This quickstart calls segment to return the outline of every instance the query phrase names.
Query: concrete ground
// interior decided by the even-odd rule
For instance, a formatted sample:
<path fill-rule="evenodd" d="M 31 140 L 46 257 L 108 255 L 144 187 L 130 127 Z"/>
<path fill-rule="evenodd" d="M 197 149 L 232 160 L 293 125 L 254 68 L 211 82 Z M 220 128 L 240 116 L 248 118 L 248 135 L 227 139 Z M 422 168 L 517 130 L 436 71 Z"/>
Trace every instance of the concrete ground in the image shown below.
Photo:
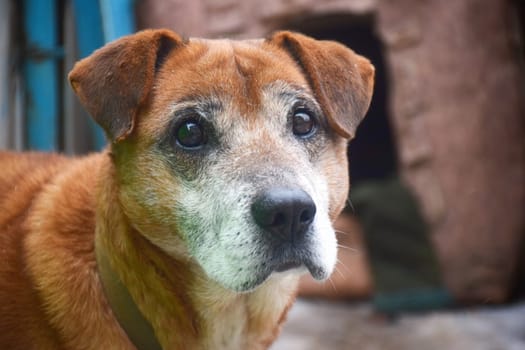
<path fill-rule="evenodd" d="M 298 300 L 290 312 L 282 333 L 270 350 L 354 350 L 471 350 L 525 350 L 525 302 L 503 307 L 492 308 L 488 307 L 482 308 L 435 312 L 423 314 L 408 314 L 400 316 L 393 322 L 374 316 L 371 305 L 364 303 L 357 304 L 325 301 Z"/>

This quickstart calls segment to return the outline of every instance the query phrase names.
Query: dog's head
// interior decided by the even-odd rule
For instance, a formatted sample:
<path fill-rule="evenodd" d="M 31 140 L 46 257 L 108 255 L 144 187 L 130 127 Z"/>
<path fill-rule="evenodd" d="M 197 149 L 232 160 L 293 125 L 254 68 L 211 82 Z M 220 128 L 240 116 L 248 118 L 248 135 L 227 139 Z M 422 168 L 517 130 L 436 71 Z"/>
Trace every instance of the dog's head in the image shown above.
<path fill-rule="evenodd" d="M 83 104 L 111 140 L 119 190 L 120 204 L 135 229 L 168 254 L 179 257 L 183 254 L 199 264 L 207 276 L 226 287 L 238 291 L 254 289 L 273 274 L 287 270 L 308 270 L 318 281 L 327 278 L 335 266 L 337 245 L 331 222 L 343 208 L 348 188 L 346 145 L 367 110 L 372 93 L 374 69 L 368 61 L 342 45 L 328 41 L 318 41 L 297 33 L 279 32 L 265 40 L 245 41 L 183 39 L 167 30 L 149 30 L 123 38 L 102 48 L 76 65 L 70 75 L 71 84 Z"/>

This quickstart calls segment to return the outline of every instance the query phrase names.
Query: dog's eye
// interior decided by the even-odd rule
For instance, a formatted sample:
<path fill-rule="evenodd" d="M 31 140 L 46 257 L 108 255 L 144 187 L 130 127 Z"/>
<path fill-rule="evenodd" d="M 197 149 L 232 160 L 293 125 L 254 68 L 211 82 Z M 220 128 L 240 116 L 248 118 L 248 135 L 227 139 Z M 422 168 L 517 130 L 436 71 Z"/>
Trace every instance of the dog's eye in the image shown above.
<path fill-rule="evenodd" d="M 198 121 L 194 120 L 187 120 L 182 123 L 176 128 L 175 133 L 176 140 L 177 144 L 185 148 L 198 148 L 205 144 L 207 140 L 204 130 L 202 126 Z"/>
<path fill-rule="evenodd" d="M 311 135 L 315 132 L 316 128 L 316 123 L 314 118 L 310 115 L 309 111 L 303 108 L 295 110 L 292 121 L 293 127 L 293 133 L 298 136 L 303 137 L 307 137 Z"/>

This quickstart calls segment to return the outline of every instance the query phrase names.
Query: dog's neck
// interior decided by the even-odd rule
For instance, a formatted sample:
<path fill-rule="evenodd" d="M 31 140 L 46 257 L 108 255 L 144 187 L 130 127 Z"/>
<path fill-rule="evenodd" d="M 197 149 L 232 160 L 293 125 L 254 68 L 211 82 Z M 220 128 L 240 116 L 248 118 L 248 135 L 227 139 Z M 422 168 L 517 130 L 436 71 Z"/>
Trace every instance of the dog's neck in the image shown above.
<path fill-rule="evenodd" d="M 96 260 L 99 274 L 103 289 L 107 300 L 115 317 L 118 321 L 121 327 L 138 350 L 144 349 L 155 350 L 161 350 L 162 348 L 158 342 L 157 338 L 151 325 L 144 317 L 131 296 L 128 290 L 112 267 L 108 256 L 103 246 L 96 244 L 95 249 Z"/>
<path fill-rule="evenodd" d="M 154 329 L 158 342 L 166 349 L 198 348 L 194 342 L 199 336 L 199 325 L 193 322 L 194 318 L 186 315 L 194 315 L 193 304 L 186 292 L 191 278 L 184 264 L 167 256 L 133 229 L 121 208 L 118 197 L 118 185 L 114 183 L 115 179 L 114 169 L 111 162 L 107 162 L 102 175 L 106 179 L 99 184 L 97 203 L 95 245 L 97 256 L 105 256 L 112 273 L 116 274 L 131 296 L 143 316 Z M 185 337 L 172 337 L 174 330 Z"/>
<path fill-rule="evenodd" d="M 108 265 L 113 273 L 120 279 L 142 315 L 152 327 L 158 341 L 164 349 L 197 349 L 202 348 L 225 349 L 238 348 L 263 349 L 271 343 L 277 334 L 288 308 L 292 303 L 297 283 L 297 276 L 289 276 L 270 280 L 253 292 L 240 294 L 225 289 L 207 278 L 202 270 L 193 260 L 186 257 L 177 258 L 169 256 L 151 243 L 133 228 L 118 202 L 118 186 L 115 182 L 114 167 L 108 161 L 105 171 L 107 176 L 101 183 L 97 203 L 97 222 L 95 244 L 97 254 L 106 257 Z"/>

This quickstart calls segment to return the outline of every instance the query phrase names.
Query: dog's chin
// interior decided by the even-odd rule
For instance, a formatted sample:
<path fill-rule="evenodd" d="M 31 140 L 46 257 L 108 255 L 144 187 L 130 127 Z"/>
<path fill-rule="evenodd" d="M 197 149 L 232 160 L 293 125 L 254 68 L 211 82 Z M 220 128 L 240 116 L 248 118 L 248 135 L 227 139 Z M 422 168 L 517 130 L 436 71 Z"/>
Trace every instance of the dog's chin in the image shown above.
<path fill-rule="evenodd" d="M 220 283 L 226 288 L 239 293 L 248 293 L 253 291 L 264 285 L 266 281 L 272 278 L 285 278 L 289 276 L 300 276 L 309 273 L 315 280 L 322 281 L 326 280 L 331 274 L 333 267 L 322 266 L 321 264 L 310 261 L 291 260 L 289 261 L 278 261 L 267 263 L 252 274 L 249 279 L 240 283 Z"/>
<path fill-rule="evenodd" d="M 289 261 L 277 265 L 272 273 L 297 273 L 302 274 L 309 273 L 315 280 L 322 281 L 326 280 L 331 274 L 331 268 L 330 270 L 320 265 L 307 261 L 303 262 L 297 261 Z"/>

